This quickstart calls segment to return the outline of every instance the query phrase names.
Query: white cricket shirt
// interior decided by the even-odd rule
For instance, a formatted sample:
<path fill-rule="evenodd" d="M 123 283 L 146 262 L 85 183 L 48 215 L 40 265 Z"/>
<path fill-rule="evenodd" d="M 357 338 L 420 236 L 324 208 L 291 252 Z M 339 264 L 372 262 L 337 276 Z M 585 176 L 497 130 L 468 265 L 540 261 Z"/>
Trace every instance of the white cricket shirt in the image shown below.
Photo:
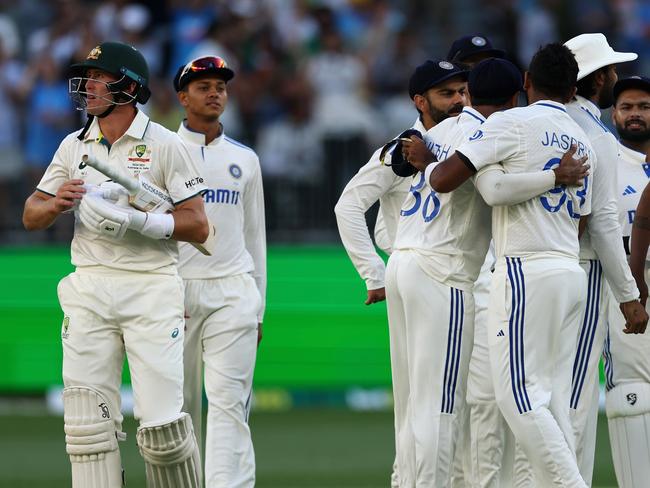
<path fill-rule="evenodd" d="M 207 188 L 203 193 L 206 214 L 216 228 L 216 252 L 211 256 L 205 256 L 187 243 L 179 243 L 179 273 L 183 279 L 203 279 L 220 278 L 249 272 L 254 278 L 262 298 L 262 308 L 257 319 L 262 322 L 264 310 L 266 287 L 266 241 L 264 203 L 261 170 L 258 157 L 252 149 L 222 134 L 205 146 L 205 134 L 192 131 L 182 122 L 178 130 L 180 136 L 186 144 L 194 161 L 204 178 Z"/>
<path fill-rule="evenodd" d="M 407 198 L 402 206 L 394 248 L 412 252 L 420 267 L 430 276 L 441 283 L 470 292 L 477 278 L 489 247 L 491 211 L 475 188 L 472 178 L 450 193 L 438 194 L 426 183 L 424 173 L 419 173 L 414 176 Z M 459 116 L 446 119 L 429 130 L 424 138 L 439 162 L 454 154 L 455 149 L 469 138 L 486 119 L 472 107 L 465 107 Z"/>
<path fill-rule="evenodd" d="M 635 213 L 639 203 L 641 195 L 650 178 L 650 164 L 646 162 L 646 155 L 623 145 L 619 143 L 619 158 L 617 166 L 617 183 L 618 185 L 616 189 L 620 223 L 624 240 L 628 241 L 631 236 L 632 229 Z M 629 247 L 626 243 L 626 250 L 629 255 Z M 647 261 L 650 261 L 650 250 Z"/>
<path fill-rule="evenodd" d="M 572 143 L 577 144 L 577 155 L 588 154 L 593 168 L 596 158 L 587 136 L 567 113 L 563 104 L 543 99 L 531 105 L 492 114 L 470 139 L 459 147 L 458 151 L 468 158 L 477 171 L 488 170 L 490 165 L 500 163 L 506 173 L 522 173 L 551 169 L 559 164 L 561 158 Z M 580 216 L 591 212 L 591 178 L 587 176 L 582 186 L 565 188 L 560 186 L 532 199 L 516 205 L 494 207 L 492 215 L 492 227 L 497 259 L 504 256 L 523 256 L 539 253 L 579 258 L 578 227 Z"/>
<path fill-rule="evenodd" d="M 619 144 L 614 136 L 600 119 L 601 113 L 598 107 L 592 102 L 580 96 L 566 106 L 569 114 L 587 135 L 598 160 L 597 168 L 592 167 L 592 210 L 587 227 L 580 240 L 580 260 L 600 259 L 604 273 L 615 297 L 620 301 L 627 302 L 639 296 L 621 244 L 622 235 L 619 221 L 616 191 L 617 185 L 617 162 L 619 158 Z"/>
<path fill-rule="evenodd" d="M 382 165 L 378 159 L 382 148 L 378 148 L 370 159 L 346 185 L 335 207 L 337 223 L 342 242 L 356 270 L 365 282 L 368 291 L 384 287 L 385 265 L 382 259 L 377 253 L 370 237 L 365 219 L 365 212 L 379 199 L 383 225 L 380 229 L 386 233 L 382 243 L 384 251 L 392 248 L 395 238 L 400 210 L 409 189 L 411 179 L 397 176 L 389 166 Z M 423 134 L 427 131 L 418 118 L 413 127 Z"/>
<path fill-rule="evenodd" d="M 82 155 L 88 154 L 108 163 L 133 176 L 145 171 L 152 182 L 167 191 L 176 205 L 199 194 L 205 187 L 203 180 L 186 147 L 177 134 L 152 121 L 142 111 L 138 111 L 127 132 L 109 147 L 101 133 L 97 117 L 92 123 L 83 140 L 78 140 L 81 130 L 67 136 L 61 143 L 36 189 L 53 197 L 61 184 L 70 179 L 81 179 L 88 184 L 99 184 L 110 179 L 82 162 Z M 89 230 L 75 217 L 74 235 L 71 245 L 71 263 L 78 267 L 98 265 L 128 271 L 153 271 L 169 273 L 176 273 L 175 267 L 178 257 L 178 246 L 175 240 L 151 239 L 133 230 L 128 230 L 122 240 L 111 239 Z"/>

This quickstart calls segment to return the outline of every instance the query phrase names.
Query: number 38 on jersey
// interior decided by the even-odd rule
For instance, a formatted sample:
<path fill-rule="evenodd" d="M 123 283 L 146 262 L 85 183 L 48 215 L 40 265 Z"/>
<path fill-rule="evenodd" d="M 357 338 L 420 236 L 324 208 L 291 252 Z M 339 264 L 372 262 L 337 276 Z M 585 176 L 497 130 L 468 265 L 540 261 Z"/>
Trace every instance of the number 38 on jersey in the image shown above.
<path fill-rule="evenodd" d="M 430 222 L 440 213 L 441 203 L 435 191 L 429 188 L 425 188 L 425 181 L 423 173 L 419 173 L 419 178 L 415 184 L 412 184 L 409 190 L 410 195 L 405 202 L 405 208 L 400 211 L 400 215 L 405 217 L 420 213 L 425 222 Z M 423 200 L 422 196 L 423 189 L 430 191 Z"/>

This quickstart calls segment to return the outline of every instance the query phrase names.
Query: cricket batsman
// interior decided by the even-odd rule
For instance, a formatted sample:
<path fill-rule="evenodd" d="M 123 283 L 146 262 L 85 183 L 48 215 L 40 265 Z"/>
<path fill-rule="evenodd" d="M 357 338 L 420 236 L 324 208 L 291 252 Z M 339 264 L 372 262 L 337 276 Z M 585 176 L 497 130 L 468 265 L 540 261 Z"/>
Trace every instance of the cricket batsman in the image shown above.
<path fill-rule="evenodd" d="M 134 394 L 134 416 L 140 423 L 136 437 L 146 468 L 148 488 L 193 488 L 201 486 L 200 458 L 190 416 L 180 411 L 183 404 L 183 286 L 177 271 L 178 241 L 205 242 L 210 230 L 200 194 L 205 188 L 203 180 L 178 136 L 150 120 L 136 105 L 146 103 L 150 95 L 148 85 L 149 73 L 146 61 L 134 47 L 116 42 L 105 42 L 92 49 L 85 60 L 72 66 L 68 90 L 79 109 L 85 109 L 89 117 L 84 128 L 67 136 L 60 145 L 37 188 L 25 203 L 23 221 L 27 230 L 47 229 L 62 212 L 75 211 L 74 236 L 71 245 L 71 258 L 76 270 L 58 283 L 58 296 L 64 315 L 62 327 L 64 424 L 67 450 L 72 466 L 72 488 L 119 488 L 125 483 L 117 441 L 124 440 L 119 390 L 125 354 L 128 358 Z M 91 156 L 133 177 L 146 172 L 149 181 L 167 192 L 174 206 L 171 213 L 144 212 L 129 205 L 127 191 L 84 162 L 83 156 Z"/>

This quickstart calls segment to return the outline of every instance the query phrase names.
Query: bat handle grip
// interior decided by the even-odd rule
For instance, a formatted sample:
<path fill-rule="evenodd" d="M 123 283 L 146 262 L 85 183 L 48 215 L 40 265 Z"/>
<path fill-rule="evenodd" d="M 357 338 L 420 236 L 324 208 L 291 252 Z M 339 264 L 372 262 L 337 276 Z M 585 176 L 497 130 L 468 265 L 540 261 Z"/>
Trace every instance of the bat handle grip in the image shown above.
<path fill-rule="evenodd" d="M 92 167 L 117 183 L 125 187 L 130 194 L 134 194 L 138 192 L 140 187 L 139 181 L 129 175 L 124 174 L 114 167 L 100 161 L 93 156 L 86 154 L 82 156 L 82 161 L 91 167 Z"/>

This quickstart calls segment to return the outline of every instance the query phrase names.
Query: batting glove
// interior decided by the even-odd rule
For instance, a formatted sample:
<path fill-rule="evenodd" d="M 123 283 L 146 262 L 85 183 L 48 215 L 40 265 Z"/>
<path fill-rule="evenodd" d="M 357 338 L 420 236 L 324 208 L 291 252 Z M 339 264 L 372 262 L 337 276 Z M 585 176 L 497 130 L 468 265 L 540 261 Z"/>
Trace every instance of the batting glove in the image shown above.
<path fill-rule="evenodd" d="M 79 219 L 88 229 L 99 234 L 118 240 L 123 238 L 128 229 L 134 230 L 149 238 L 158 239 L 168 239 L 172 236 L 174 228 L 174 221 L 171 214 L 156 214 L 140 211 L 134 208 L 121 206 L 103 198 L 103 195 L 91 194 L 83 197 L 79 207 Z"/>

